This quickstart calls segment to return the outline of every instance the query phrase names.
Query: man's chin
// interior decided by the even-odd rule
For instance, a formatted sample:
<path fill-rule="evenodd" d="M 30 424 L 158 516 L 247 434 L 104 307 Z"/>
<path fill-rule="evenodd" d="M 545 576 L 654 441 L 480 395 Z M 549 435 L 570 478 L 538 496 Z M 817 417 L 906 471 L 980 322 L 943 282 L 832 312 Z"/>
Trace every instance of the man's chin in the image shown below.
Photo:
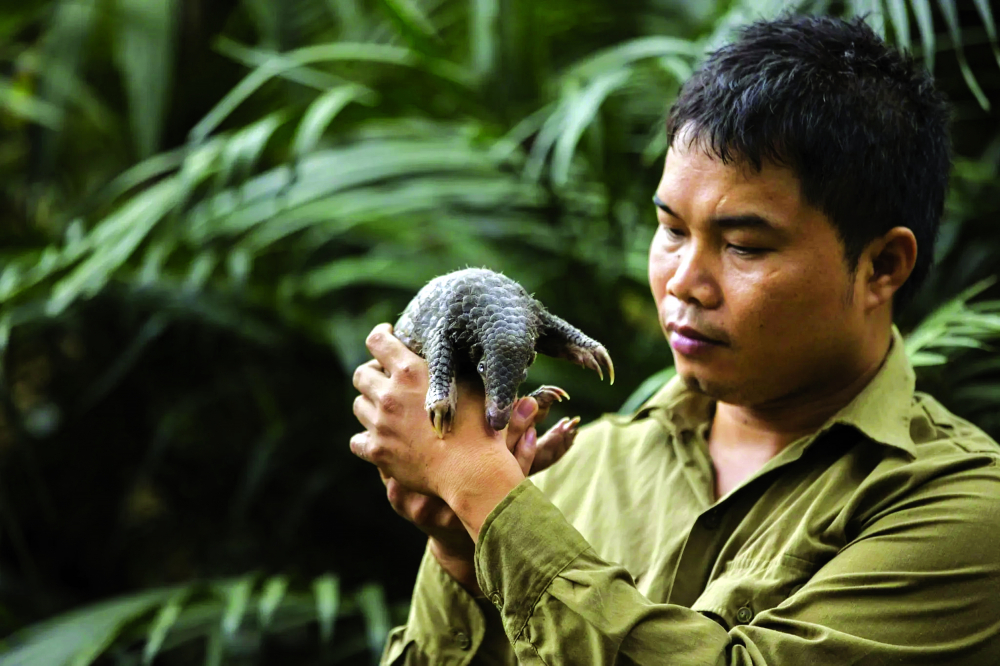
<path fill-rule="evenodd" d="M 727 386 L 723 383 L 705 376 L 703 373 L 691 372 L 685 372 L 679 369 L 678 373 L 687 388 L 692 391 L 704 395 L 717 401 L 730 402 L 736 397 L 732 388 Z"/>
<path fill-rule="evenodd" d="M 712 397 L 714 397 L 710 391 L 703 378 L 702 378 L 696 374 L 683 372 L 679 371 L 678 373 L 685 385 L 689 390 L 703 394 Z"/>

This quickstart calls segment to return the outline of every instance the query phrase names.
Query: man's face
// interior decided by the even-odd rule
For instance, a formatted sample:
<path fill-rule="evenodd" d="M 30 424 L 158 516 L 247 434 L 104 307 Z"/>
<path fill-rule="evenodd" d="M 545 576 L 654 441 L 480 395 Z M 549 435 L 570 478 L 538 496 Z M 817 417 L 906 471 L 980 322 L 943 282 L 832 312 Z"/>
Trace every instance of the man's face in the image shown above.
<path fill-rule="evenodd" d="M 825 215 L 804 201 L 797 176 L 789 169 L 767 164 L 760 173 L 707 156 L 697 142 L 688 147 L 682 136 L 669 151 L 657 193 L 658 227 L 650 248 L 649 277 L 661 324 L 671 345 L 678 372 L 689 386 L 727 403 L 749 406 L 765 406 L 822 392 L 857 375 L 866 329 L 861 297 L 854 298 L 858 281 L 845 263 L 843 245 Z"/>

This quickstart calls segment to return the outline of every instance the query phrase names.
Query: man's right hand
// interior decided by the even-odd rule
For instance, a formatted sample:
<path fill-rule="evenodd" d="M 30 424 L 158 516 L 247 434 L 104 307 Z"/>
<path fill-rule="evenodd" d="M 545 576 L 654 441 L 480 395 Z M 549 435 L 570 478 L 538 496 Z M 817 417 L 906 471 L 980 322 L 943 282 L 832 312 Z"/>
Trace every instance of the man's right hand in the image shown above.
<path fill-rule="evenodd" d="M 404 487 L 394 479 L 383 474 L 382 479 L 386 487 L 389 502 L 397 513 L 414 524 L 429 536 L 429 548 L 443 569 L 473 595 L 481 594 L 475 574 L 474 561 L 474 543 L 457 516 L 444 501 L 439 498 L 412 491 Z M 506 433 L 507 444 L 526 476 L 540 471 L 554 464 L 568 451 L 576 436 L 579 419 L 562 419 L 540 438 L 536 436 L 535 424 L 548 413 L 548 405 L 541 411 L 533 398 L 522 398 L 512 414 Z"/>

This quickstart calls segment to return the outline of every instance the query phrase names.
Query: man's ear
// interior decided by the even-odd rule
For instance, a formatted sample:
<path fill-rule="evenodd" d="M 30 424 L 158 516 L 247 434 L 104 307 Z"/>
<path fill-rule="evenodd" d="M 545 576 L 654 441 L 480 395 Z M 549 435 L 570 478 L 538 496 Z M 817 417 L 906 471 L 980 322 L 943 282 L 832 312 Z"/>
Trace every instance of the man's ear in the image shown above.
<path fill-rule="evenodd" d="M 905 227 L 894 227 L 884 235 L 871 242 L 861 259 L 866 277 L 863 287 L 866 309 L 873 309 L 891 301 L 894 295 L 912 273 L 917 255 L 917 242 L 912 231 Z"/>

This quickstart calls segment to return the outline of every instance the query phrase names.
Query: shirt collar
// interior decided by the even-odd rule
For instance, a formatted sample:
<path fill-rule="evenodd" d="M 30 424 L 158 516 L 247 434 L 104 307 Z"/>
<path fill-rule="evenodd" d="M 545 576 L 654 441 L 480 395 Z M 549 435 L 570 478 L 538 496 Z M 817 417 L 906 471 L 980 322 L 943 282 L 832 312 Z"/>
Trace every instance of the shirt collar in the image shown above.
<path fill-rule="evenodd" d="M 893 325 L 890 350 L 879 371 L 864 389 L 847 405 L 834 415 L 817 431 L 817 435 L 838 424 L 851 426 L 873 441 L 902 450 L 911 456 L 916 456 L 913 440 L 910 435 L 910 413 L 915 385 L 915 374 L 906 353 L 903 339 L 897 328 Z M 632 419 L 639 419 L 648 416 L 655 418 L 673 431 L 696 431 L 707 426 L 713 410 L 715 401 L 686 387 L 681 378 L 675 376 L 637 411 Z"/>

